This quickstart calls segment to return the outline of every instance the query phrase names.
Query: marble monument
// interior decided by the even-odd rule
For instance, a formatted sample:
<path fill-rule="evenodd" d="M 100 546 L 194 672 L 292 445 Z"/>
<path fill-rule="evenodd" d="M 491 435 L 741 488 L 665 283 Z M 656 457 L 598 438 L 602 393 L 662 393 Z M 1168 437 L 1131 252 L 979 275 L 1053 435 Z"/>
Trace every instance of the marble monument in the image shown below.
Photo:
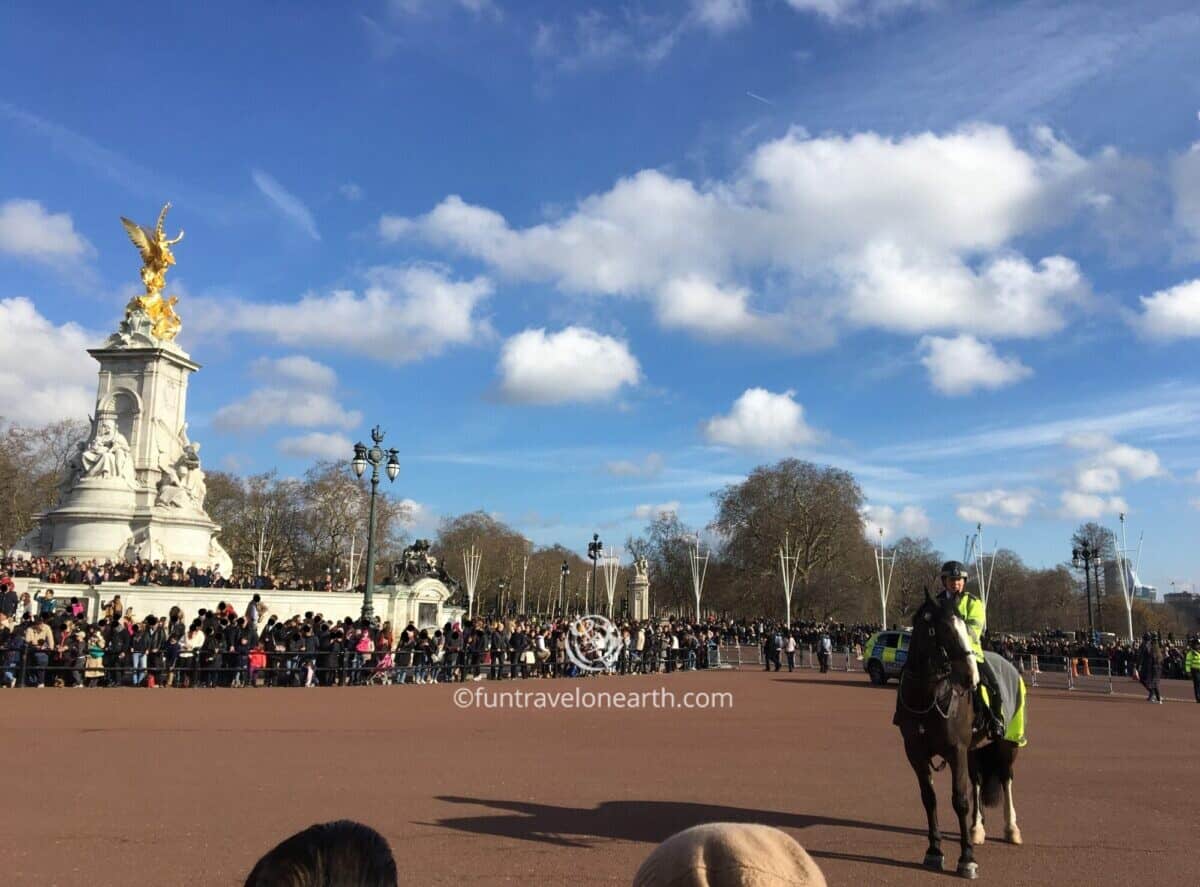
<path fill-rule="evenodd" d="M 32 554 L 93 559 L 182 561 L 185 566 L 215 567 L 228 577 L 232 561 L 218 541 L 219 529 L 204 509 L 206 490 L 198 443 L 190 439 L 186 419 L 186 399 L 189 376 L 200 368 L 174 340 L 182 325 L 174 309 L 177 297 L 162 298 L 165 272 L 176 262 L 170 248 L 184 236 L 168 239 L 163 230 L 169 204 L 165 205 L 153 231 L 122 217 L 122 222 L 144 261 L 141 276 L 147 292 L 131 299 L 117 331 L 89 354 L 99 362 L 99 384 L 89 434 L 75 446 L 56 506 L 40 516 L 37 528 L 17 547 Z"/>

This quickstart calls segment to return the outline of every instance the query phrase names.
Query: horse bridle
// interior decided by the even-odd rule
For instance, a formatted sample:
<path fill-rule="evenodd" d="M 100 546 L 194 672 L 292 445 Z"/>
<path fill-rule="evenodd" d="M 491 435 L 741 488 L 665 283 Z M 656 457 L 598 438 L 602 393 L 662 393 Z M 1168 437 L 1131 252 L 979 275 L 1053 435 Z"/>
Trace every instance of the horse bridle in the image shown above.
<path fill-rule="evenodd" d="M 947 651 L 944 644 L 936 643 L 937 632 L 927 612 L 928 636 L 934 640 L 933 647 L 940 656 L 940 660 L 935 660 L 932 655 L 927 655 L 924 663 L 933 667 L 922 671 L 928 672 L 933 679 L 934 688 L 953 673 L 952 664 L 957 659 L 965 659 L 972 654 L 968 649 L 954 656 Z M 923 709 L 914 709 L 907 704 L 904 697 L 904 679 L 909 673 L 908 662 L 899 677 L 898 696 L 899 705 L 910 714 L 922 716 L 936 710 L 943 720 L 948 719 L 950 709 L 948 701 L 945 710 L 939 704 L 939 694 L 934 691 L 932 703 Z M 951 685 L 951 700 L 958 689 Z"/>

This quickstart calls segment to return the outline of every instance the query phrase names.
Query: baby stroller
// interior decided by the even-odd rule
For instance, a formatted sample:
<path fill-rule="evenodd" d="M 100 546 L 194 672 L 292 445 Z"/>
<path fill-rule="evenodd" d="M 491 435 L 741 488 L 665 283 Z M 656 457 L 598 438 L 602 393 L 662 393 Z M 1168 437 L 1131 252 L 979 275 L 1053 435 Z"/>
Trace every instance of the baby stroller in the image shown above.
<path fill-rule="evenodd" d="M 371 675 L 368 680 L 368 684 L 384 686 L 392 684 L 394 679 L 394 657 L 392 652 L 388 651 L 375 664 Z"/>

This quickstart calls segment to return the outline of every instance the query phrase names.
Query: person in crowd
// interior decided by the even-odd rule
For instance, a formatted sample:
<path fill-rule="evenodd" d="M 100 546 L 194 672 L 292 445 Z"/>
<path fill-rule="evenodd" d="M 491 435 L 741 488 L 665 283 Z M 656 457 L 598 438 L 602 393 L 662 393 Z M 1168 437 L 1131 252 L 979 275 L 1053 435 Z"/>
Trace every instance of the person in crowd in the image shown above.
<path fill-rule="evenodd" d="M 1157 634 L 1146 633 L 1143 638 L 1143 644 L 1139 664 L 1139 671 L 1142 681 L 1148 693 L 1146 702 L 1162 704 L 1159 684 L 1162 677 L 1163 667 L 1163 657 Z"/>
<path fill-rule="evenodd" d="M 634 876 L 633 887 L 825 887 L 826 881 L 819 867 L 799 844 L 782 830 L 765 825 L 734 823 L 709 823 L 684 830 L 663 841 L 644 861 Z"/>
<path fill-rule="evenodd" d="M 341 820 L 312 826 L 284 840 L 259 859 L 245 880 L 245 887 L 398 887 L 398 874 L 394 857 L 386 839 L 372 828 L 357 822 Z"/>
<path fill-rule="evenodd" d="M 1191 639 L 1190 646 L 1185 659 L 1185 674 L 1190 674 L 1193 686 L 1195 701 L 1200 704 L 1200 634 Z"/>

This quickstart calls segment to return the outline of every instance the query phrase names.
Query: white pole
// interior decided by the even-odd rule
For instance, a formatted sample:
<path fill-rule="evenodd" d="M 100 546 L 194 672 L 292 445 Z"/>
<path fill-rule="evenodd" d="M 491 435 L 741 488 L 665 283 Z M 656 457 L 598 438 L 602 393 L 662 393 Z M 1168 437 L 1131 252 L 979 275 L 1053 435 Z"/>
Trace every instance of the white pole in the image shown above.
<path fill-rule="evenodd" d="M 992 574 L 994 570 L 997 547 L 991 555 L 986 554 L 982 525 L 978 522 L 976 533 L 977 545 L 972 545 L 975 556 L 977 571 L 977 580 L 980 592 L 980 597 L 984 611 L 984 622 L 986 627 Z M 987 568 L 985 573 L 985 562 L 987 562 Z M 986 561 L 990 557 L 990 562 Z"/>
<path fill-rule="evenodd" d="M 1123 598 L 1127 609 L 1127 628 L 1129 641 L 1133 643 L 1134 639 L 1132 621 L 1132 605 L 1135 589 L 1129 587 L 1132 583 L 1132 577 L 1127 575 L 1128 565 L 1126 541 L 1125 514 L 1121 512 L 1119 516 L 1121 531 L 1121 543 L 1116 552 L 1117 566 L 1121 584 Z M 1116 539 L 1114 533 L 1114 547 L 1116 547 Z M 1139 561 L 1140 559 L 1140 543 L 1139 545 Z"/>
<path fill-rule="evenodd" d="M 790 534 L 785 531 L 785 541 L 779 550 L 780 565 L 785 599 L 786 615 L 786 624 L 790 629 L 791 623 L 791 605 L 795 579 L 797 574 L 799 556 L 790 554 Z"/>
<path fill-rule="evenodd" d="M 896 555 L 894 551 L 889 555 L 885 554 L 885 550 L 883 542 L 884 529 L 879 527 L 879 544 L 877 550 L 874 552 L 879 586 L 882 618 L 881 624 L 883 628 L 887 629 L 887 605 L 890 594 L 890 585 L 894 571 Z"/>
<path fill-rule="evenodd" d="M 529 556 L 523 556 L 522 588 L 521 597 L 521 605 L 520 610 L 522 615 L 526 615 L 526 583 L 527 571 L 529 560 Z"/>
<path fill-rule="evenodd" d="M 468 618 L 473 618 L 473 605 L 481 558 L 481 553 L 472 545 L 469 550 L 463 550 L 464 571 L 467 586 L 468 600 Z"/>
<path fill-rule="evenodd" d="M 696 619 L 699 624 L 701 620 L 701 600 L 703 585 L 706 573 L 709 553 L 700 554 L 700 546 L 699 536 L 697 532 L 695 544 L 689 550 L 689 558 L 692 576 L 696 608 Z"/>
<path fill-rule="evenodd" d="M 610 620 L 613 618 L 614 598 L 617 578 L 620 567 L 620 548 L 613 548 L 604 558 L 602 565 L 607 595 L 607 615 Z"/>

